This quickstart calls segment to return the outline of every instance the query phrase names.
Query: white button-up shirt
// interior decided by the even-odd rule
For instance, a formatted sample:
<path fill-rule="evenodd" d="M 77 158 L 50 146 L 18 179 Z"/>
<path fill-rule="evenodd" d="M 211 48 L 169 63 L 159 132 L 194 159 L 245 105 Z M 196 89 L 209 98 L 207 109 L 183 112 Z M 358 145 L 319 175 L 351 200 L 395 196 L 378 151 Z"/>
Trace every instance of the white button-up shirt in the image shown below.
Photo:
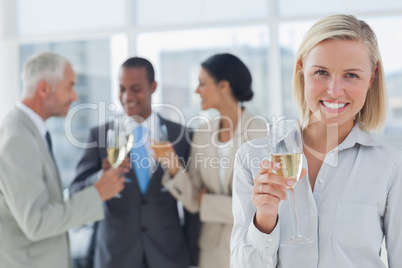
<path fill-rule="evenodd" d="M 260 161 L 268 159 L 269 153 L 268 148 L 256 149 L 255 145 L 267 144 L 267 138 L 243 145 L 238 152 L 234 174 L 233 191 L 233 203 L 234 225 L 231 242 L 231 268 L 281 267 L 290 268 L 299 267 L 303 268 L 318 267 L 327 268 L 354 267 L 375 268 L 387 266 L 381 260 L 380 251 L 384 235 L 388 254 L 388 264 L 390 268 L 402 268 L 402 153 L 392 148 L 380 144 L 373 139 L 369 133 L 362 131 L 356 124 L 343 143 L 327 154 L 318 175 L 312 192 L 308 177 L 303 178 L 295 185 L 295 199 L 301 235 L 314 240 L 312 244 L 280 246 L 281 243 L 289 239 L 293 234 L 289 199 L 280 203 L 279 208 L 277 225 L 271 234 L 262 233 L 255 227 L 253 220 L 256 209 L 251 199 L 252 195 L 253 178 L 258 174 Z M 303 167 L 307 168 L 306 158 L 304 156 Z"/>
<path fill-rule="evenodd" d="M 124 115 L 125 119 L 125 129 L 126 135 L 133 133 L 135 129 L 141 125 L 142 127 L 146 129 L 146 133 L 144 134 L 147 136 L 143 136 L 142 142 L 144 142 L 145 147 L 147 151 L 148 155 L 152 157 L 153 151 L 151 148 L 151 142 L 155 140 L 159 140 L 161 135 L 161 125 L 159 115 L 152 111 L 151 113 L 143 122 L 139 123 L 132 117 L 131 117 L 126 114 Z"/>
<path fill-rule="evenodd" d="M 160 140 L 161 135 L 161 125 L 159 115 L 152 111 L 150 115 L 141 123 L 137 122 L 134 118 L 129 116 L 125 113 L 125 127 L 126 135 L 128 135 L 135 132 L 133 131 L 140 126 L 146 129 L 145 134 L 139 142 L 141 144 L 134 144 L 134 146 L 139 146 L 143 143 L 147 151 L 149 162 L 147 162 L 149 165 L 149 176 L 156 167 L 156 163 L 152 156 L 154 152 L 151 147 L 151 144 L 153 141 Z"/>

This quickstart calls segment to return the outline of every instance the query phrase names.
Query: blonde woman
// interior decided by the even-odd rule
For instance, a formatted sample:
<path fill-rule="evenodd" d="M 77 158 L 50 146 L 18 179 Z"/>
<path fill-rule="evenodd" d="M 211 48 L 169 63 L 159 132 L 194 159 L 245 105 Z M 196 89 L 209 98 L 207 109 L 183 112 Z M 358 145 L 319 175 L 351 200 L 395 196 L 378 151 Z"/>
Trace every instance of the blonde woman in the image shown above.
<path fill-rule="evenodd" d="M 273 173 L 274 163 L 262 162 L 260 167 L 253 167 L 247 162 L 236 168 L 234 178 L 233 205 L 235 222 L 231 242 L 231 260 L 233 268 L 284 267 L 288 268 L 299 267 L 385 267 L 380 255 L 382 242 L 385 237 L 388 254 L 388 265 L 392 268 L 402 267 L 402 157 L 401 152 L 377 142 L 371 137 L 370 132 L 379 130 L 384 126 L 387 108 L 383 67 L 375 35 L 370 26 L 352 16 L 334 15 L 319 21 L 308 31 L 297 52 L 294 79 L 294 96 L 303 125 L 304 153 L 302 178 L 295 186 L 296 203 L 301 234 L 315 241 L 310 244 L 286 246 L 279 246 L 282 242 L 290 238 L 293 233 L 290 207 L 285 203 L 287 179 Z M 262 157 L 269 154 L 268 149 L 256 150 L 249 146 L 242 146 L 239 151 L 237 161 L 241 164 L 246 154 Z M 266 144 L 266 139 L 258 142 Z"/>

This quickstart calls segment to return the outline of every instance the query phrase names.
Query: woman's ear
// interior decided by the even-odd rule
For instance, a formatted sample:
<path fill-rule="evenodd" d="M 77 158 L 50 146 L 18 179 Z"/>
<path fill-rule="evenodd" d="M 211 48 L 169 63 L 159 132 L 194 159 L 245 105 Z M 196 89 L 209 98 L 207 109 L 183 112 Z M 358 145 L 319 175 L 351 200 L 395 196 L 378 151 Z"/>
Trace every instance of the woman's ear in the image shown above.
<path fill-rule="evenodd" d="M 225 80 L 223 80 L 218 83 L 218 87 L 221 92 L 227 94 L 227 93 L 231 93 L 231 90 L 229 81 Z"/>
<path fill-rule="evenodd" d="M 300 59 L 297 64 L 300 70 L 300 72 L 304 73 L 303 72 L 303 63 L 302 59 Z"/>

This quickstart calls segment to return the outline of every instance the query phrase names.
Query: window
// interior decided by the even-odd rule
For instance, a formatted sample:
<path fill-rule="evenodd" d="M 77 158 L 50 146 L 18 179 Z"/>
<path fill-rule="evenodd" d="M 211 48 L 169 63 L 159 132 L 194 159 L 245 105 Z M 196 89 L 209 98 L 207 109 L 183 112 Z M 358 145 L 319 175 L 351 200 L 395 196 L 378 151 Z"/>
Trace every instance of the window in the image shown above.
<path fill-rule="evenodd" d="M 390 31 L 390 24 L 392 29 L 401 29 L 402 25 L 402 18 L 400 17 L 387 17 L 369 18 L 365 20 L 371 25 L 376 33 L 378 40 L 381 54 L 383 61 L 388 93 L 389 110 L 387 120 L 386 128 L 383 134 L 376 137 L 376 138 L 389 145 L 402 149 L 402 141 L 401 137 L 402 129 L 402 93 L 400 89 L 402 82 L 402 63 L 400 59 L 402 59 L 402 52 L 400 48 L 402 47 L 402 34 L 397 31 Z"/>
<path fill-rule="evenodd" d="M 217 22 L 228 21 L 245 21 L 265 18 L 268 14 L 269 9 L 267 0 L 250 0 L 246 1 L 240 0 L 222 0 L 218 1 L 212 0 L 172 0 L 168 1 L 152 0 L 137 0 L 136 16 L 133 16 L 134 22 L 139 26 L 183 25 Z"/>
<path fill-rule="evenodd" d="M 293 100 L 292 89 L 292 83 L 296 53 L 299 45 L 303 39 L 304 35 L 313 24 L 313 21 L 302 22 L 292 23 L 284 23 L 279 26 L 279 42 L 281 58 L 281 86 L 282 90 L 284 115 L 290 118 L 298 118 L 297 111 L 295 104 Z"/>
<path fill-rule="evenodd" d="M 16 5 L 18 19 L 17 24 L 17 31 L 20 36 L 43 35 L 67 33 L 72 33 L 110 29 L 114 29 L 118 27 L 123 27 L 125 23 L 125 0 L 103 0 L 101 2 L 94 0 L 87 0 L 83 1 L 77 0 L 62 1 L 42 0 L 18 0 Z"/>
<path fill-rule="evenodd" d="M 198 75 L 201 67 L 201 63 L 209 57 L 217 53 L 229 52 L 237 56 L 246 64 L 253 76 L 253 89 L 255 94 L 253 100 L 244 105 L 257 114 L 267 115 L 266 102 L 268 95 L 267 87 L 269 70 L 268 60 L 269 33 L 267 27 L 262 25 L 254 25 L 256 26 L 219 28 L 185 31 L 172 31 L 140 34 L 138 38 L 137 49 L 139 55 L 150 59 L 156 68 L 159 82 L 159 87 L 153 102 L 175 105 L 181 111 L 186 118 L 200 113 L 200 98 L 195 92 L 198 85 Z M 168 116 L 172 119 L 177 119 L 177 112 L 170 109 L 163 113 Z"/>

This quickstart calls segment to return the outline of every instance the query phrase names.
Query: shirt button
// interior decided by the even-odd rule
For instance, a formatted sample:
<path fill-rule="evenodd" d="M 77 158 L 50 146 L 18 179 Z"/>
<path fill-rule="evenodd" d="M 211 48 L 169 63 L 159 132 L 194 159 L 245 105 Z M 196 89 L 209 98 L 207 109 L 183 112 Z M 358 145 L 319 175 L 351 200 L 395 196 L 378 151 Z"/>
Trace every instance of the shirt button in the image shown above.
<path fill-rule="evenodd" d="M 319 179 L 319 181 L 317 181 L 321 184 L 325 182 L 324 181 L 323 179 Z"/>
<path fill-rule="evenodd" d="M 274 240 L 272 238 L 268 238 L 268 241 L 271 242 Z"/>

